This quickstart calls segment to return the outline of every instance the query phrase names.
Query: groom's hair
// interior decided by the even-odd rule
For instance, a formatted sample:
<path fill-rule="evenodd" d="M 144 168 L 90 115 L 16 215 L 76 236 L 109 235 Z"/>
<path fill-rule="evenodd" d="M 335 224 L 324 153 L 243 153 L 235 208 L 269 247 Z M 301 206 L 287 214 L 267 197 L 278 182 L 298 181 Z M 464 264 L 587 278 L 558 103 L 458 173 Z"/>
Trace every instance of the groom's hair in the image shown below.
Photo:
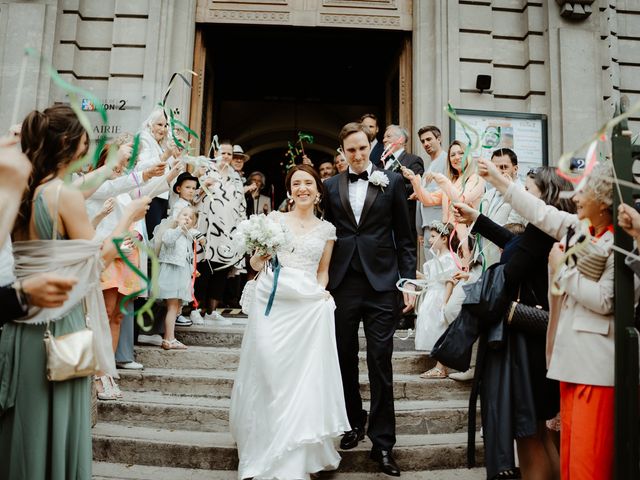
<path fill-rule="evenodd" d="M 339 134 L 340 145 L 344 147 L 344 139 L 351 135 L 355 133 L 360 132 L 364 133 L 369 140 L 369 133 L 368 129 L 359 122 L 351 122 L 343 126 Z"/>

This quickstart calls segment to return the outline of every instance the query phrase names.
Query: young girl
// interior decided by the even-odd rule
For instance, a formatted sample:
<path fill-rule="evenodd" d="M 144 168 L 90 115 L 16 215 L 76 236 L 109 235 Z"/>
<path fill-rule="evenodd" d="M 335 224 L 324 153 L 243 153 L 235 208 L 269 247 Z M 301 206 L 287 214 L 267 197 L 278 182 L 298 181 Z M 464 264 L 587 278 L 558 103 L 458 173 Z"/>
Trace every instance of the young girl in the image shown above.
<path fill-rule="evenodd" d="M 424 350 L 430 352 L 438 339 L 447 328 L 447 324 L 444 317 L 443 308 L 450 296 L 454 286 L 452 277 L 457 270 L 456 261 L 449 250 L 449 243 L 452 232 L 451 227 L 435 220 L 430 226 L 430 235 L 428 242 L 435 257 L 424 263 L 422 276 L 418 271 L 418 276 L 425 278 L 427 290 L 420 307 L 416 322 L 415 344 L 417 350 Z M 447 378 L 446 368 L 438 362 L 434 368 L 420 375 L 421 378 Z"/>
<path fill-rule="evenodd" d="M 189 172 L 183 172 L 178 176 L 172 190 L 177 194 L 179 198 L 174 203 L 171 210 L 171 217 L 175 219 L 182 210 L 184 208 L 194 204 L 194 198 L 199 186 L 199 180 Z"/>
<path fill-rule="evenodd" d="M 197 221 L 197 214 L 194 207 L 187 206 L 180 211 L 175 219 L 168 221 L 168 227 L 161 235 L 161 244 L 159 258 L 160 263 L 159 278 L 159 298 L 166 299 L 167 309 L 165 320 L 165 333 L 161 348 L 166 350 L 175 349 L 186 349 L 184 345 L 175 338 L 175 322 L 183 302 L 189 302 L 193 300 L 192 280 L 194 249 L 194 241 L 197 237 L 199 245 L 204 245 L 204 239 L 194 227 Z"/>

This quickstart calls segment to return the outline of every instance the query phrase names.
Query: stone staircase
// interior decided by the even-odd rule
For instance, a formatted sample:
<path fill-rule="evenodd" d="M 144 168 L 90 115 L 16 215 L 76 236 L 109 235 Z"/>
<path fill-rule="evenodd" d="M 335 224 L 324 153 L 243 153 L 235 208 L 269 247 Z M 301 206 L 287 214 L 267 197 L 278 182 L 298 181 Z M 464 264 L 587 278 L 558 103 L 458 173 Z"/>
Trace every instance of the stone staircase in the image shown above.
<path fill-rule="evenodd" d="M 236 479 L 237 452 L 228 425 L 230 396 L 246 319 L 236 318 L 230 327 L 191 327 L 178 329 L 177 336 L 190 348 L 185 351 L 164 351 L 157 347 L 136 347 L 137 360 L 145 365 L 145 371 L 121 371 L 120 385 L 125 397 L 117 401 L 99 402 L 98 421 L 93 431 L 94 478 L 113 479 Z M 417 376 L 432 366 L 425 355 L 413 351 L 413 340 L 395 339 L 394 386 L 396 402 L 397 442 L 394 452 L 405 478 L 425 478 L 425 471 L 431 479 L 480 479 L 485 477 L 483 469 L 466 469 L 466 437 L 468 386 L 449 380 L 423 380 Z M 321 478 L 352 480 L 390 478 L 376 472 L 376 465 L 367 458 L 371 446 L 368 439 L 353 450 L 341 452 L 342 460 L 339 473 L 323 473 Z M 361 351 L 360 364 L 363 399 L 369 401 L 369 392 L 365 355 Z M 480 461 L 482 454 L 479 434 L 477 448 Z M 361 349 L 366 340 L 361 331 Z"/>

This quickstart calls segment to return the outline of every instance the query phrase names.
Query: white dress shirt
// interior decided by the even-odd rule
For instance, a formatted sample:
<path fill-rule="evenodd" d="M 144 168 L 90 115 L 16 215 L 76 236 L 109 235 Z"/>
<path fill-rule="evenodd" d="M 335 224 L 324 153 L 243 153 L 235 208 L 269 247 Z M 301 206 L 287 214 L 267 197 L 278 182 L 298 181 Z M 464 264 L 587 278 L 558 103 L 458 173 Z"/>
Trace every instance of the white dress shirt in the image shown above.
<path fill-rule="evenodd" d="M 351 182 L 349 179 L 349 199 L 357 224 L 359 224 L 365 200 L 369 182 L 359 178 L 356 182 Z M 373 165 L 370 161 L 366 170 L 370 176 L 372 172 Z M 348 173 L 354 173 L 350 166 L 348 167 Z"/>
<path fill-rule="evenodd" d="M 399 163 L 394 160 L 399 158 L 405 150 L 404 148 L 399 149 L 388 156 L 385 161 L 385 167 L 383 167 L 387 170 L 390 170 Z"/>

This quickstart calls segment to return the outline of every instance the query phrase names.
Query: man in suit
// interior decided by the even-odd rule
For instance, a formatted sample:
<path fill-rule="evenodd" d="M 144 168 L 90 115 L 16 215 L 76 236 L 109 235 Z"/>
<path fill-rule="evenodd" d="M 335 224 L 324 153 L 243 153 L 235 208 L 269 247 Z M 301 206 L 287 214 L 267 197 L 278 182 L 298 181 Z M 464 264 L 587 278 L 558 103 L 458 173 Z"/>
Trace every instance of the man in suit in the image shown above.
<path fill-rule="evenodd" d="M 375 167 L 381 167 L 381 157 L 385 146 L 376 139 L 379 131 L 378 119 L 373 113 L 365 113 L 360 119 L 360 123 L 366 128 L 368 137 L 371 144 L 371 150 L 369 158 Z"/>
<path fill-rule="evenodd" d="M 266 183 L 266 177 L 262 172 L 256 171 L 250 174 L 246 185 L 255 187 L 245 194 L 247 208 L 246 210 L 247 218 L 253 214 L 267 214 L 271 212 L 271 201 L 269 196 L 260 194 Z"/>
<path fill-rule="evenodd" d="M 400 471 L 392 455 L 392 449 L 395 443 L 395 423 L 392 368 L 393 337 L 399 312 L 396 284 L 399 277 L 415 279 L 416 261 L 416 246 L 411 231 L 413 220 L 409 217 L 405 187 L 401 176 L 397 173 L 378 169 L 369 160 L 370 144 L 366 129 L 362 124 L 354 122 L 344 126 L 340 133 L 339 139 L 349 165 L 348 170 L 325 181 L 325 218 L 336 226 L 337 235 L 330 266 L 328 287 L 335 300 L 336 340 L 348 417 L 352 428 L 341 440 L 341 449 L 353 449 L 363 437 L 368 414 L 363 410 L 359 387 L 358 354 L 359 349 L 358 330 L 362 319 L 367 340 L 367 360 L 371 390 L 371 410 L 367 433 L 373 444 L 370 457 L 379 464 L 381 470 L 388 475 L 399 476 Z M 414 307 L 415 296 L 404 293 L 405 311 Z"/>
<path fill-rule="evenodd" d="M 385 170 L 399 172 L 401 166 L 407 167 L 417 175 L 422 175 L 424 172 L 424 163 L 421 157 L 408 153 L 405 148 L 409 137 L 407 131 L 403 128 L 397 125 L 389 125 L 385 131 L 383 139 L 384 146 L 387 153 L 386 159 L 382 159 Z M 408 197 L 414 192 L 410 180 L 404 179 L 406 194 L 410 217 L 412 221 L 411 228 L 414 239 L 417 239 L 417 235 L 415 223 L 417 201 L 408 200 Z"/>

